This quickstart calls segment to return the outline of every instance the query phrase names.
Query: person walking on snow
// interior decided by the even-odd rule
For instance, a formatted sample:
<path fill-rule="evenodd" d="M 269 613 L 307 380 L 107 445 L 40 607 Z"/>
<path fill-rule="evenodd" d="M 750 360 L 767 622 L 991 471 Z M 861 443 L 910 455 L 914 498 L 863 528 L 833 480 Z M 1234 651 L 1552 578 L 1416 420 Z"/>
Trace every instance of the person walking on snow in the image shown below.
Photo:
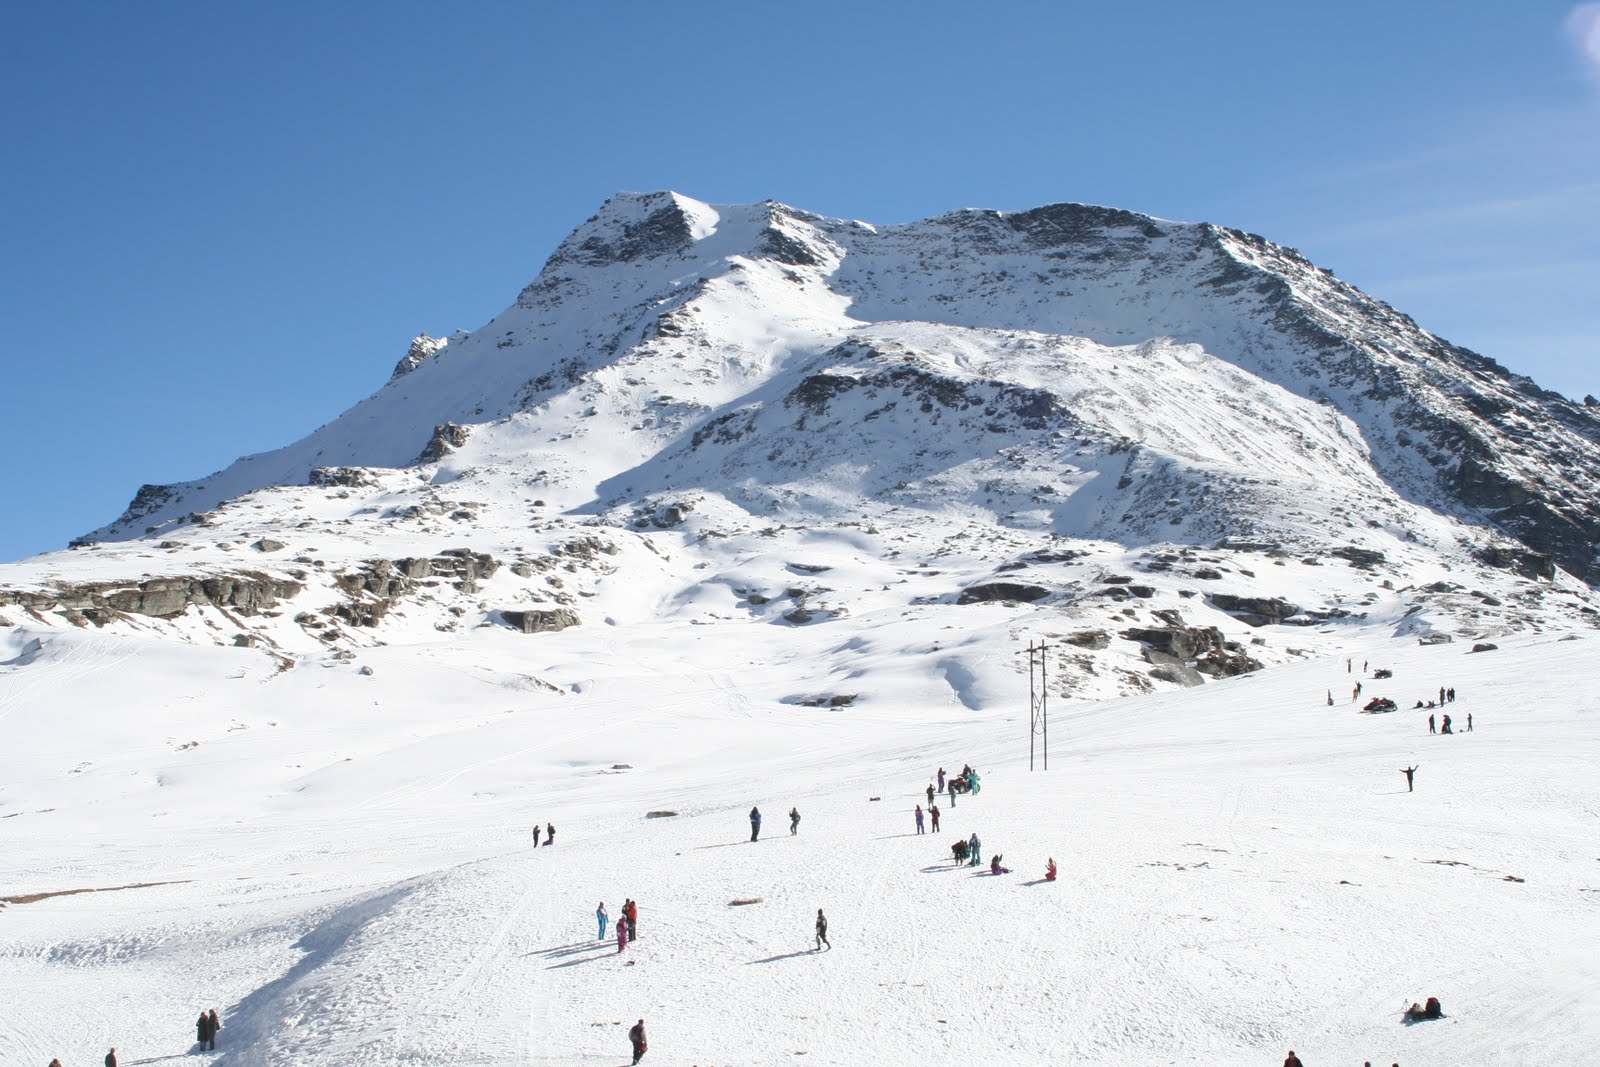
<path fill-rule="evenodd" d="M 595 913 L 598 925 L 598 931 L 597 940 L 604 941 L 606 938 L 606 931 L 609 921 L 609 915 L 603 902 L 600 902 Z"/>
<path fill-rule="evenodd" d="M 213 1051 L 216 1046 L 216 1036 L 222 1027 L 217 1010 L 214 1008 L 208 1012 L 208 1027 L 210 1035 L 210 1046 Z"/>
<path fill-rule="evenodd" d="M 552 823 L 547 823 L 546 828 L 546 836 L 545 845 L 549 846 L 553 845 L 555 834 L 555 829 Z"/>
<path fill-rule="evenodd" d="M 940 812 L 937 806 L 930 806 L 929 813 L 931 820 L 931 832 L 936 833 L 940 832 Z"/>
<path fill-rule="evenodd" d="M 831 945 L 827 936 L 827 921 L 822 908 L 818 908 L 815 926 L 816 936 L 816 950 L 820 951 L 825 944 L 831 951 Z"/>
<path fill-rule="evenodd" d="M 757 841 L 760 829 L 761 821 L 761 814 L 758 808 L 753 806 L 750 812 L 749 818 L 751 826 L 751 842 Z"/>
<path fill-rule="evenodd" d="M 196 1025 L 197 1040 L 201 1050 L 207 1050 L 208 1046 L 214 1047 L 208 1015 L 203 1010 L 198 1018 Z"/>
<path fill-rule="evenodd" d="M 798 826 L 801 817 L 796 807 L 792 807 L 789 814 L 790 818 L 790 825 L 791 835 L 797 835 Z"/>
<path fill-rule="evenodd" d="M 915 821 L 916 833 L 920 835 L 924 833 L 924 814 L 922 806 L 916 806 L 914 815 Z"/>
<path fill-rule="evenodd" d="M 1434 714 L 1430 714 L 1428 721 L 1429 730 L 1430 734 L 1436 734 L 1436 723 Z"/>
<path fill-rule="evenodd" d="M 1473 718 L 1472 713 L 1469 712 L 1467 718 L 1467 732 L 1472 732 L 1473 728 Z"/>
<path fill-rule="evenodd" d="M 635 941 L 640 939 L 638 928 L 638 910 L 636 902 L 631 898 L 627 898 L 623 909 L 627 919 L 630 940 Z"/>
<path fill-rule="evenodd" d="M 629 1031 L 628 1035 L 633 1055 L 632 1064 L 637 1065 L 647 1050 L 648 1046 L 644 1026 L 644 1019 L 641 1018 Z"/>
<path fill-rule="evenodd" d="M 1406 777 L 1408 786 L 1408 792 L 1414 791 L 1413 780 L 1414 773 L 1418 766 L 1413 766 L 1401 770 Z"/>
<path fill-rule="evenodd" d="M 969 865 L 976 866 L 981 862 L 981 844 L 977 833 L 973 832 L 968 841 Z"/>

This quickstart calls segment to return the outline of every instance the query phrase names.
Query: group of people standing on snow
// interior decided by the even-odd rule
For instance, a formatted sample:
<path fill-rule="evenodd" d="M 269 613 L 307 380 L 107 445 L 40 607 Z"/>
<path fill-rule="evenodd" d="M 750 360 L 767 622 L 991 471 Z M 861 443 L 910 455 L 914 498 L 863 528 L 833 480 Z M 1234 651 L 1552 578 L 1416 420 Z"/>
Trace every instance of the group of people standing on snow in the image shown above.
<path fill-rule="evenodd" d="M 626 898 L 616 925 L 617 953 L 625 951 L 629 942 L 638 940 L 638 910 L 636 902 L 630 898 Z M 606 932 L 610 917 L 602 900 L 599 904 L 595 913 L 598 927 L 597 940 L 602 941 L 606 940 Z"/>
<path fill-rule="evenodd" d="M 545 827 L 546 837 L 544 843 L 546 846 L 553 845 L 555 833 L 555 828 L 552 823 L 547 823 Z M 541 845 L 540 839 L 541 829 L 536 822 L 532 829 L 532 835 L 535 849 Z"/>

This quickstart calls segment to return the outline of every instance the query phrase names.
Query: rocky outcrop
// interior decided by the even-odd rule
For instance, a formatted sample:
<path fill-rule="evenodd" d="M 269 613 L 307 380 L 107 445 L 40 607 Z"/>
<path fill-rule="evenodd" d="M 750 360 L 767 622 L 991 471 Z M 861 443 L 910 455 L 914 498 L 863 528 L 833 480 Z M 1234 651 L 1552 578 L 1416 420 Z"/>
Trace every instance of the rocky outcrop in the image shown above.
<path fill-rule="evenodd" d="M 308 484 L 313 486 L 359 488 L 376 486 L 378 481 L 369 468 L 353 466 L 316 467 L 309 473 Z"/>
<path fill-rule="evenodd" d="M 1239 643 L 1230 641 L 1216 627 L 1168 627 L 1136 627 L 1121 631 L 1120 635 L 1125 639 L 1140 642 L 1146 661 L 1158 666 L 1170 666 L 1175 663 L 1210 677 L 1229 677 L 1261 669 L 1262 664 L 1244 652 Z M 1184 676 L 1165 679 L 1183 684 L 1194 684 Z"/>
<path fill-rule="evenodd" d="M 134 582 L 113 581 L 77 584 L 59 584 L 40 591 L 0 590 L 0 606 L 13 605 L 42 614 L 57 613 L 78 626 L 89 622 L 100 627 L 126 614 L 168 619 L 183 615 L 191 605 L 224 608 L 238 615 L 252 616 L 277 607 L 280 601 L 294 598 L 302 589 L 301 583 L 257 572 L 247 572 L 221 576 L 183 576 L 152 578 Z"/>
<path fill-rule="evenodd" d="M 325 608 L 321 614 L 356 626 L 377 627 L 399 601 L 424 589 L 448 582 L 456 591 L 471 594 L 479 591 L 478 581 L 492 576 L 503 564 L 492 556 L 465 549 L 449 549 L 435 556 L 366 561 L 358 569 L 334 576 L 334 584 L 348 598 Z M 310 615 L 296 619 L 313 630 L 321 627 L 321 621 Z"/>
<path fill-rule="evenodd" d="M 1496 544 L 1484 548 L 1476 553 L 1476 559 L 1489 566 L 1512 571 L 1528 578 L 1553 579 L 1555 574 L 1555 563 L 1550 555 L 1516 545 Z"/>
<path fill-rule="evenodd" d="M 447 421 L 435 426 L 430 439 L 412 465 L 423 465 L 437 463 L 450 453 L 466 444 L 470 434 L 470 427 Z"/>
<path fill-rule="evenodd" d="M 406 355 L 396 364 L 390 377 L 391 381 L 410 373 L 428 359 L 433 357 L 448 344 L 448 340 L 433 337 L 424 331 L 413 339 Z"/>
<path fill-rule="evenodd" d="M 977 585 L 966 588 L 959 594 L 956 604 L 966 604 L 1005 601 L 1031 603 L 1050 595 L 1050 590 L 1041 586 L 1019 583 L 995 582 Z"/>
<path fill-rule="evenodd" d="M 525 634 L 556 632 L 574 626 L 580 625 L 580 618 L 569 609 L 533 609 L 531 610 L 509 610 L 500 612 L 501 617 L 507 625 Z"/>
<path fill-rule="evenodd" d="M 1102 650 L 1109 647 L 1109 636 L 1104 630 L 1087 630 L 1061 636 L 1058 640 L 1064 643 L 1088 650 Z"/>
<path fill-rule="evenodd" d="M 1230 614 L 1251 626 L 1278 624 L 1289 618 L 1299 614 L 1301 609 L 1297 606 L 1280 598 L 1250 597 L 1221 593 L 1211 593 L 1209 598 L 1215 607 Z"/>

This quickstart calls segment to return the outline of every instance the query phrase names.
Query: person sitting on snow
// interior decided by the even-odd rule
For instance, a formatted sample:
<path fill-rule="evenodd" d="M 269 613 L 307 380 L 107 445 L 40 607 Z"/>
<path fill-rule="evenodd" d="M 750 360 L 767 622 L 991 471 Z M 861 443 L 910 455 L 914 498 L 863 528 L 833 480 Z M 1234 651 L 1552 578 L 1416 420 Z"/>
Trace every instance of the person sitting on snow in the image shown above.
<path fill-rule="evenodd" d="M 1057 867 L 1053 858 L 1048 858 L 1046 872 L 1044 877 L 1046 881 L 1055 881 L 1057 874 Z"/>
<path fill-rule="evenodd" d="M 990 867 L 991 866 L 991 875 L 998 875 L 1011 873 L 1009 869 L 1002 866 L 1002 857 L 999 853 L 992 856 Z"/>

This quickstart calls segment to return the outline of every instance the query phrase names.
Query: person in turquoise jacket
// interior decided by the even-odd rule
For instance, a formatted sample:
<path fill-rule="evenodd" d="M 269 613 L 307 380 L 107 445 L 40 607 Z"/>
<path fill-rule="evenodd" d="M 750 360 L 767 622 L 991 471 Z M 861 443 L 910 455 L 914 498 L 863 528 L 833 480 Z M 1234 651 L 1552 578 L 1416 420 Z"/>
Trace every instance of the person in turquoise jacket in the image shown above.
<path fill-rule="evenodd" d="M 976 866 L 981 863 L 981 844 L 978 836 L 975 831 L 971 836 L 968 842 L 969 858 L 969 865 Z"/>
<path fill-rule="evenodd" d="M 606 932 L 609 919 L 608 913 L 603 902 L 600 902 L 595 914 L 597 919 L 598 927 L 598 940 L 602 941 L 606 939 Z"/>

